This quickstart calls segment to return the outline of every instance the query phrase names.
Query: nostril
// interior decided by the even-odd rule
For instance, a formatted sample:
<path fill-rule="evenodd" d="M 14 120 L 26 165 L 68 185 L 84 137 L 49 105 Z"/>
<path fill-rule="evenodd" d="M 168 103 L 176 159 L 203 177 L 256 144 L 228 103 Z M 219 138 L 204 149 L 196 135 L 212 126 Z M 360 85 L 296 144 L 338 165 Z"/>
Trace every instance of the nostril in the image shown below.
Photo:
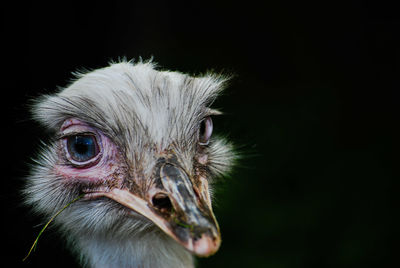
<path fill-rule="evenodd" d="M 160 211 L 164 213 L 168 213 L 171 212 L 172 208 L 172 204 L 169 198 L 166 194 L 162 193 L 157 193 L 152 199 L 153 206 L 160 210 Z"/>

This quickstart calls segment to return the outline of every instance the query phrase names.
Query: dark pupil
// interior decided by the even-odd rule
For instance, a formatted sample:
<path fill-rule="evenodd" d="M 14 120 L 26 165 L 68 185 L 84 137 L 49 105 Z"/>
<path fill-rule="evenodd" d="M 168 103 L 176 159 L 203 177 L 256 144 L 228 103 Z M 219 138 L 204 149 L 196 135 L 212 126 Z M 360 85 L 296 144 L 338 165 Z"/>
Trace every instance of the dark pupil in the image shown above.
<path fill-rule="evenodd" d="M 92 136 L 82 136 L 76 135 L 78 136 L 73 136 L 69 137 L 67 142 L 68 144 L 68 150 L 72 159 L 78 161 L 83 162 L 88 160 L 96 156 L 97 152 L 96 151 L 96 142 L 94 137 Z"/>
<path fill-rule="evenodd" d="M 200 137 L 203 138 L 204 138 L 205 133 L 206 129 L 206 125 L 205 120 L 203 120 L 200 125 Z"/>

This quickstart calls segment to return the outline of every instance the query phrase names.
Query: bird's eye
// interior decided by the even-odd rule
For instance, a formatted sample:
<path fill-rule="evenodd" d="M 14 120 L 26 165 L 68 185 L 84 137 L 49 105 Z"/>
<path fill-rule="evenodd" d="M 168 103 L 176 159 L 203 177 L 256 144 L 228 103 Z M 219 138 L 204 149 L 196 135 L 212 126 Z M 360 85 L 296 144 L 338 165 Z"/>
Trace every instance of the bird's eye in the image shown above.
<path fill-rule="evenodd" d="M 90 160 L 96 157 L 99 153 L 99 147 L 96 140 L 95 136 L 91 135 L 73 135 L 66 138 L 66 145 L 69 157 L 73 160 L 77 162 L 82 163 Z"/>
<path fill-rule="evenodd" d="M 213 129 L 213 125 L 211 117 L 207 117 L 200 123 L 199 138 L 199 144 L 202 145 L 208 145 L 210 137 L 211 137 Z"/>

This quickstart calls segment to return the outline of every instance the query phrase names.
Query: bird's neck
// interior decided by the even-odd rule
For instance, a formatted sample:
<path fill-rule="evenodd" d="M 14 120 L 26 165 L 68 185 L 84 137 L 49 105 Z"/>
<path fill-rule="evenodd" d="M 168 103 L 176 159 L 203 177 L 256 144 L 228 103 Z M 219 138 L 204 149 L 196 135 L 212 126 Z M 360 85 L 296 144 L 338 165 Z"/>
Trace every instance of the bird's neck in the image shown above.
<path fill-rule="evenodd" d="M 74 243 L 76 251 L 80 253 L 82 261 L 86 267 L 107 268 L 117 267 L 120 268 L 139 268 L 162 267 L 181 268 L 194 267 L 192 255 L 181 246 L 170 238 L 163 235 L 151 233 L 141 234 L 133 236 L 121 238 L 110 239 L 110 237 L 96 236 L 91 236 L 83 235 Z"/>

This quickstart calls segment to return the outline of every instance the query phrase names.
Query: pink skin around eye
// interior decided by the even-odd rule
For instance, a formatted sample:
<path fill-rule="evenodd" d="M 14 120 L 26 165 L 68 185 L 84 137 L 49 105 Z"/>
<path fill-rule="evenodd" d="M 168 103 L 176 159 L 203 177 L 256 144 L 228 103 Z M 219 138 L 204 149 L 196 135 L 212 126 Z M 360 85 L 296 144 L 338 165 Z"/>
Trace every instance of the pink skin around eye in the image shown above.
<path fill-rule="evenodd" d="M 60 151 L 58 152 L 59 160 L 54 168 L 54 172 L 58 175 L 63 177 L 66 179 L 81 180 L 89 182 L 103 183 L 107 184 L 108 181 L 121 182 L 122 172 L 123 161 L 117 146 L 106 136 L 99 131 L 85 123 L 77 119 L 69 119 L 64 122 L 60 130 L 62 136 L 71 133 L 93 133 L 97 138 L 100 153 L 98 160 L 92 165 L 85 166 L 81 167 L 75 166 L 65 157 L 66 153 L 65 146 L 62 140 L 61 141 Z"/>

